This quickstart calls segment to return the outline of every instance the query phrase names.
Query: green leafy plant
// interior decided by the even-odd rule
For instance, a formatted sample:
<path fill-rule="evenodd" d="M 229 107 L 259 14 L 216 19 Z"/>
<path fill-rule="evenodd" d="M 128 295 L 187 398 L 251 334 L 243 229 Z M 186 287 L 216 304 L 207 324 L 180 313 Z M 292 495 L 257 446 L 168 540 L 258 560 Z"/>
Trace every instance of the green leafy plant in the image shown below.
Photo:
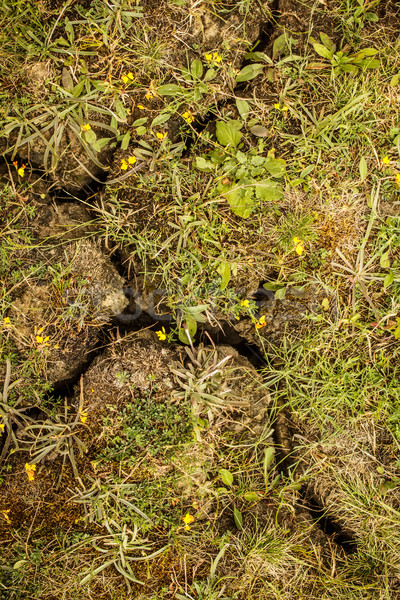
<path fill-rule="evenodd" d="M 176 377 L 177 382 L 182 390 L 173 392 L 173 401 L 184 401 L 190 405 L 195 425 L 196 436 L 200 439 L 199 426 L 205 425 L 202 416 L 206 416 L 210 424 L 214 419 L 214 414 L 224 411 L 247 406 L 247 402 L 234 397 L 228 383 L 228 373 L 232 378 L 234 375 L 233 370 L 226 367 L 231 358 L 230 354 L 220 359 L 216 348 L 205 348 L 201 343 L 198 348 L 185 348 L 190 361 L 187 365 L 175 363 L 173 365 L 172 372 Z"/>
<path fill-rule="evenodd" d="M 348 50 L 336 51 L 336 46 L 325 33 L 320 33 L 320 39 L 322 44 L 310 38 L 310 40 L 316 53 L 321 57 L 329 61 L 332 70 L 332 74 L 336 76 L 342 72 L 346 72 L 355 75 L 363 68 L 368 69 L 377 69 L 380 65 L 380 61 L 371 57 L 376 55 L 378 51 L 373 48 L 365 48 L 351 55 Z M 308 69 L 324 69 L 330 67 L 325 63 L 317 63 L 313 62 L 308 64 Z"/>
<path fill-rule="evenodd" d="M 86 445 L 77 434 L 82 430 L 82 410 L 83 404 L 82 400 L 74 417 L 68 413 L 69 408 L 67 400 L 64 401 L 64 414 L 57 414 L 55 420 L 46 419 L 45 421 L 27 425 L 24 430 L 30 440 L 29 445 L 31 458 L 34 463 L 37 463 L 50 455 L 54 457 L 62 456 L 62 466 L 58 480 L 59 485 L 63 475 L 63 470 L 67 457 L 71 464 L 75 478 L 80 480 L 76 460 L 75 453 L 76 449 L 81 457 L 87 450 Z"/>
<path fill-rule="evenodd" d="M 89 478 L 92 483 L 91 487 L 83 491 L 77 488 L 77 493 L 71 497 L 72 501 L 83 505 L 85 513 L 85 521 L 92 523 L 104 524 L 111 518 L 124 521 L 133 513 L 137 515 L 147 523 L 152 524 L 150 518 L 134 504 L 130 500 L 135 490 L 135 486 L 127 483 L 118 483 L 111 481 L 103 482 L 98 478 L 94 480 Z"/>
<path fill-rule="evenodd" d="M 153 551 L 153 544 L 148 540 L 137 537 L 139 533 L 138 526 L 134 523 L 132 529 L 125 524 L 121 526 L 111 519 L 104 524 L 107 533 L 101 535 L 95 536 L 91 539 L 91 545 L 100 555 L 94 562 L 90 570 L 83 578 L 80 583 L 83 585 L 110 566 L 114 566 L 117 571 L 122 575 L 129 590 L 131 589 L 130 583 L 144 583 L 137 579 L 132 568 L 132 563 L 151 560 L 166 551 L 167 545 L 157 550 Z"/>
<path fill-rule="evenodd" d="M 12 442 L 14 451 L 20 449 L 20 441 L 17 436 L 15 431 L 17 426 L 23 429 L 33 423 L 33 419 L 26 414 L 30 407 L 17 408 L 23 398 L 19 398 L 11 404 L 9 397 L 9 393 L 23 380 L 19 379 L 10 384 L 11 374 L 11 362 L 9 358 L 6 361 L 6 369 L 2 395 L 0 402 L 0 425 L 2 436 L 6 435 L 2 448 L 0 456 L 0 461 L 3 461 L 6 456 Z"/>
<path fill-rule="evenodd" d="M 272 202 L 278 202 L 283 196 L 283 189 L 279 183 L 285 174 L 286 168 L 286 160 L 275 158 L 273 151 L 262 157 L 264 146 L 263 140 L 259 140 L 257 148 L 252 148 L 246 153 L 240 150 L 236 149 L 242 137 L 241 129 L 243 124 L 239 121 L 231 120 L 226 123 L 218 121 L 216 134 L 219 143 L 228 150 L 215 149 L 207 156 L 196 157 L 196 166 L 199 170 L 217 173 L 217 180 L 216 191 L 227 200 L 234 214 L 245 219 L 249 218 L 263 201 Z"/>

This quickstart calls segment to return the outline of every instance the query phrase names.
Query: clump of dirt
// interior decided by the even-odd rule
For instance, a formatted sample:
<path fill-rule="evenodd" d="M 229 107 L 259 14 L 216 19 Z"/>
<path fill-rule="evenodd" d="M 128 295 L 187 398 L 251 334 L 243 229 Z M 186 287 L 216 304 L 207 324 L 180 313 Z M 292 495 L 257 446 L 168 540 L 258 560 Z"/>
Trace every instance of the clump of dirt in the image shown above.
<path fill-rule="evenodd" d="M 267 293 L 260 302 L 260 307 L 258 319 L 244 317 L 234 324 L 236 331 L 250 342 L 255 343 L 263 350 L 263 340 L 273 344 L 280 344 L 288 334 L 292 339 L 305 335 L 313 326 L 312 321 L 304 319 L 307 315 L 316 315 L 322 312 L 322 302 L 327 296 L 326 292 L 314 285 L 310 285 L 297 290 L 288 286 L 285 299 L 267 298 Z"/>
<path fill-rule="evenodd" d="M 53 281 L 30 287 L 14 300 L 8 314 L 11 324 L 9 332 L 19 350 L 24 354 L 34 350 L 38 351 L 40 367 L 51 385 L 74 379 L 88 361 L 90 354 L 94 349 L 98 340 L 100 327 L 114 315 L 122 312 L 129 302 L 123 291 L 124 281 L 110 261 L 93 241 L 85 240 L 67 244 L 63 247 L 53 247 L 48 253 L 48 260 L 53 266 Z"/>

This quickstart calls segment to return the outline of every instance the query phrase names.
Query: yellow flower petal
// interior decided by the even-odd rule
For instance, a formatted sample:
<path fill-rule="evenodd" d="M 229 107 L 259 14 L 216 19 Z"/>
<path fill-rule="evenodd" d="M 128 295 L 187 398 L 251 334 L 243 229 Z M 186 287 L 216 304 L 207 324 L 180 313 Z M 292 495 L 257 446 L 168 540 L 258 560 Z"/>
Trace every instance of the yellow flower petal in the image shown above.
<path fill-rule="evenodd" d="M 25 166 L 23 166 L 17 170 L 17 172 L 20 177 L 24 177 Z"/>
<path fill-rule="evenodd" d="M 123 83 L 125 83 L 126 84 L 129 80 L 129 78 L 125 75 L 123 75 L 121 79 L 122 79 Z"/>
<path fill-rule="evenodd" d="M 132 72 L 129 72 L 127 76 L 128 76 L 129 79 L 133 80 L 134 78 L 134 76 Z"/>
<path fill-rule="evenodd" d="M 241 306 L 244 307 L 249 307 L 249 300 L 245 299 L 246 300 L 241 301 Z"/>
<path fill-rule="evenodd" d="M 195 520 L 193 516 L 189 513 L 187 513 L 183 519 L 183 520 L 186 525 L 188 525 L 194 521 Z"/>
<path fill-rule="evenodd" d="M 141 110 L 145 109 L 145 107 L 143 105 L 139 104 L 136 106 Z"/>
<path fill-rule="evenodd" d="M 82 125 L 82 130 L 87 131 L 91 129 L 91 128 L 90 124 L 86 123 L 87 124 Z"/>
<path fill-rule="evenodd" d="M 156 333 L 159 339 L 160 340 L 162 341 L 166 339 L 166 332 L 164 327 L 161 328 L 163 329 L 156 331 Z"/>
<path fill-rule="evenodd" d="M 34 464 L 25 463 L 25 468 L 28 478 L 29 481 L 33 481 L 34 479 L 34 473 L 36 470 L 36 465 Z"/>
<path fill-rule="evenodd" d="M 128 163 L 132 165 L 136 163 L 137 160 L 135 156 L 130 156 L 128 159 Z"/>

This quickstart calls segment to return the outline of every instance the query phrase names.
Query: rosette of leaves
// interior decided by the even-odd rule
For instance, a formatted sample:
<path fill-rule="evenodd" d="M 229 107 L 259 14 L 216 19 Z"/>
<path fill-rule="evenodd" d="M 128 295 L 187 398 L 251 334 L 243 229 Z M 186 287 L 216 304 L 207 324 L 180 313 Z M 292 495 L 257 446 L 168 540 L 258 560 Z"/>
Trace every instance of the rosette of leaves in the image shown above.
<path fill-rule="evenodd" d="M 311 38 L 310 40 L 316 53 L 321 57 L 329 61 L 335 76 L 341 72 L 347 72 L 356 75 L 361 68 L 370 69 L 377 69 L 380 65 L 380 60 L 371 57 L 377 54 L 377 50 L 373 48 L 365 48 L 351 55 L 347 50 L 340 51 L 336 51 L 336 46 L 326 34 L 320 32 L 320 39 L 322 44 Z M 328 63 L 312 62 L 306 67 L 309 69 L 323 69 L 329 67 Z"/>
<path fill-rule="evenodd" d="M 282 198 L 284 192 L 279 180 L 283 178 L 286 168 L 285 160 L 276 158 L 270 153 L 263 157 L 264 142 L 259 140 L 257 148 L 252 148 L 246 153 L 238 148 L 242 135 L 242 123 L 237 120 L 231 120 L 227 122 L 217 122 L 216 133 L 218 141 L 226 150 L 216 149 L 206 157 L 196 157 L 196 167 L 200 170 L 207 172 L 216 172 L 218 176 L 216 191 L 227 200 L 234 214 L 243 218 L 249 218 L 262 201 L 277 202 Z"/>

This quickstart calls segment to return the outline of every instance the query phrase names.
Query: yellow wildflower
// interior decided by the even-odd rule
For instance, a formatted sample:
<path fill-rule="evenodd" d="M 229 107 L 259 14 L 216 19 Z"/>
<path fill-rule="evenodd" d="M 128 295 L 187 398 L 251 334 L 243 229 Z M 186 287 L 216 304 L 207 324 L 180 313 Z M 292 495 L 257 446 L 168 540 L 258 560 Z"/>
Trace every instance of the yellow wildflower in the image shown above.
<path fill-rule="evenodd" d="M 3 423 L 1 423 L 0 426 L 0 434 L 1 436 L 4 432 L 5 428 L 5 424 Z"/>
<path fill-rule="evenodd" d="M 148 100 L 154 97 L 154 94 L 150 91 L 149 91 L 145 94 L 145 98 Z"/>
<path fill-rule="evenodd" d="M 6 327 L 10 327 L 11 325 L 10 318 L 8 317 L 6 317 L 3 319 L 3 323 Z"/>
<path fill-rule="evenodd" d="M 123 75 L 122 78 L 121 78 L 124 84 L 128 83 L 129 79 L 126 75 Z"/>
<path fill-rule="evenodd" d="M 240 307 L 244 307 L 248 308 L 249 306 L 249 300 L 247 299 L 243 300 L 242 300 L 240 305 L 242 306 Z"/>
<path fill-rule="evenodd" d="M 382 164 L 384 165 L 388 165 L 390 164 L 390 160 L 388 156 L 387 155 L 382 158 Z"/>
<path fill-rule="evenodd" d="M 131 165 L 135 164 L 137 160 L 135 156 L 129 156 L 128 161 L 129 164 Z"/>
<path fill-rule="evenodd" d="M 287 112 L 289 109 L 289 107 L 285 105 L 282 105 L 281 107 L 280 103 L 276 103 L 275 105 L 274 103 L 274 108 L 283 112 Z"/>
<path fill-rule="evenodd" d="M 136 106 L 141 110 L 145 109 L 145 107 L 143 105 L 139 104 Z"/>
<path fill-rule="evenodd" d="M 7 510 L 2 510 L 1 512 L 3 515 L 5 519 L 8 524 L 11 524 L 11 521 L 8 515 L 9 514 L 11 509 L 5 509 Z"/>
<path fill-rule="evenodd" d="M 255 324 L 256 329 L 260 329 L 266 326 L 266 319 L 265 315 L 262 315 L 258 321 Z"/>
<path fill-rule="evenodd" d="M 293 242 L 295 246 L 295 248 L 294 248 L 296 252 L 299 256 L 304 252 L 304 241 L 295 236 L 293 239 Z"/>
<path fill-rule="evenodd" d="M 182 114 L 183 119 L 189 124 L 193 122 L 194 120 L 192 113 L 188 110 Z"/>
<path fill-rule="evenodd" d="M 191 524 L 194 520 L 194 517 L 188 513 L 183 518 L 185 525 L 184 529 L 187 531 L 190 530 L 190 522 Z"/>
<path fill-rule="evenodd" d="M 206 53 L 204 56 L 206 61 L 209 63 L 213 62 L 214 63 L 221 63 L 222 59 L 221 55 L 220 55 L 216 52 L 212 52 L 214 53 Z"/>
<path fill-rule="evenodd" d="M 24 177 L 24 172 L 26 167 L 23 163 L 22 165 L 18 170 L 17 168 L 17 172 L 20 177 Z"/>
<path fill-rule="evenodd" d="M 80 419 L 81 423 L 85 424 L 88 416 L 87 412 L 83 410 L 81 410 L 79 414 Z"/>
<path fill-rule="evenodd" d="M 36 335 L 36 340 L 37 344 L 42 344 L 47 346 L 49 345 L 48 343 L 50 339 L 49 335 L 44 337 L 40 335 Z"/>
<path fill-rule="evenodd" d="M 120 165 L 121 170 L 127 170 L 128 166 L 128 164 L 125 159 L 121 159 L 121 167 Z"/>
<path fill-rule="evenodd" d="M 161 328 L 163 329 L 156 331 L 156 333 L 159 339 L 160 340 L 162 341 L 166 339 L 166 332 L 164 327 Z"/>
<path fill-rule="evenodd" d="M 87 124 L 82 125 L 82 127 L 81 127 L 83 131 L 87 131 L 92 129 L 91 128 L 90 124 L 86 123 Z"/>
<path fill-rule="evenodd" d="M 397 173 L 395 177 L 395 180 L 396 184 L 400 185 L 400 173 Z"/>
<path fill-rule="evenodd" d="M 159 140 L 163 140 L 167 135 L 167 133 L 163 132 L 158 132 L 157 131 L 156 136 Z"/>
<path fill-rule="evenodd" d="M 34 481 L 34 474 L 36 470 L 36 465 L 34 464 L 25 463 L 25 469 L 28 476 L 28 480 L 30 481 Z"/>
<path fill-rule="evenodd" d="M 134 76 L 132 72 L 129 72 L 127 76 L 128 76 L 129 79 L 133 80 L 134 78 Z"/>

